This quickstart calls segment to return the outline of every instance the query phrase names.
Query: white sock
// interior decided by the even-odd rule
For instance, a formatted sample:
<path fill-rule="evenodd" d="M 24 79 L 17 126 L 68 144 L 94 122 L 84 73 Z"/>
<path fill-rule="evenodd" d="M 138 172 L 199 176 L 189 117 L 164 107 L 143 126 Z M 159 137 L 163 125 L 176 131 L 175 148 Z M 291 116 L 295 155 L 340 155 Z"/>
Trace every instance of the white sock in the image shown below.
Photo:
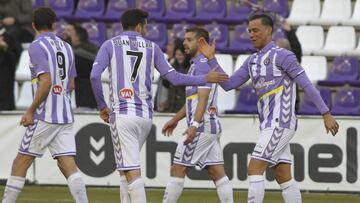
<path fill-rule="evenodd" d="M 14 176 L 10 176 L 7 180 L 6 186 L 4 192 L 2 203 L 15 203 L 18 196 L 22 190 L 24 186 L 25 181 L 25 177 Z"/>
<path fill-rule="evenodd" d="M 217 188 L 217 193 L 219 197 L 221 203 L 233 203 L 233 189 L 231 184 L 227 176 L 222 177 L 222 178 L 215 182 L 215 184 Z"/>
<path fill-rule="evenodd" d="M 138 178 L 128 185 L 131 202 L 132 203 L 146 203 L 145 185 L 143 179 L 140 177 Z"/>
<path fill-rule="evenodd" d="M 262 203 L 264 198 L 265 188 L 264 180 L 263 175 L 250 175 L 249 177 L 249 181 L 248 198 L 248 203 Z"/>
<path fill-rule="evenodd" d="M 282 196 L 285 202 L 286 203 L 301 203 L 302 201 L 300 190 L 296 182 L 292 180 L 288 180 L 290 181 L 285 182 L 279 185 L 282 190 Z"/>
<path fill-rule="evenodd" d="M 130 203 L 130 198 L 129 194 L 128 183 L 125 175 L 121 175 L 120 178 L 120 197 L 121 203 Z"/>
<path fill-rule="evenodd" d="M 88 201 L 86 191 L 85 184 L 79 172 L 75 172 L 67 178 L 68 186 L 73 197 L 76 202 L 77 203 L 88 203 Z"/>
<path fill-rule="evenodd" d="M 170 179 L 167 185 L 165 190 L 163 199 L 163 203 L 176 203 L 180 196 L 183 190 L 185 178 L 174 177 L 170 177 Z"/>

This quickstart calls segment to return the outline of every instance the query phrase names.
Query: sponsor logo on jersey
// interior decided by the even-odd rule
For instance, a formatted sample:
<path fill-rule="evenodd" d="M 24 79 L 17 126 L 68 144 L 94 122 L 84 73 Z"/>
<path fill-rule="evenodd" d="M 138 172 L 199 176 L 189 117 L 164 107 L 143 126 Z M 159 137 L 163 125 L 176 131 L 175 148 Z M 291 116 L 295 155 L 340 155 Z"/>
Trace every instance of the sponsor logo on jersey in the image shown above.
<path fill-rule="evenodd" d="M 133 97 L 134 93 L 132 89 L 128 88 L 124 88 L 120 90 L 119 93 L 120 98 L 125 99 L 131 99 Z"/>
<path fill-rule="evenodd" d="M 265 62 L 263 62 L 266 67 L 268 65 L 270 61 L 269 57 L 268 57 L 263 61 Z"/>
<path fill-rule="evenodd" d="M 60 95 L 61 94 L 63 89 L 61 85 L 54 85 L 52 89 L 53 94 L 58 95 Z"/>

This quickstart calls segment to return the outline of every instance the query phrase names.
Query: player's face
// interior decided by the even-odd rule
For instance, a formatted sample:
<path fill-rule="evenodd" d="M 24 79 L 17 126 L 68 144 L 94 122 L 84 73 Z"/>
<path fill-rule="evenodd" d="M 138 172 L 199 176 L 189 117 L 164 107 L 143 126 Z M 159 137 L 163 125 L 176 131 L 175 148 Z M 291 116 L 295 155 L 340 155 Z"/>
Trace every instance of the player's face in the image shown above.
<path fill-rule="evenodd" d="M 185 35 L 183 44 L 185 49 L 185 53 L 191 57 L 195 56 L 198 50 L 198 48 L 197 44 L 198 38 L 196 37 L 196 33 L 192 32 L 186 32 Z"/>
<path fill-rule="evenodd" d="M 252 43 L 254 48 L 261 49 L 268 44 L 271 40 L 271 27 L 262 24 L 261 19 L 256 19 L 251 21 L 250 21 L 248 26 L 248 30 L 250 37 Z"/>

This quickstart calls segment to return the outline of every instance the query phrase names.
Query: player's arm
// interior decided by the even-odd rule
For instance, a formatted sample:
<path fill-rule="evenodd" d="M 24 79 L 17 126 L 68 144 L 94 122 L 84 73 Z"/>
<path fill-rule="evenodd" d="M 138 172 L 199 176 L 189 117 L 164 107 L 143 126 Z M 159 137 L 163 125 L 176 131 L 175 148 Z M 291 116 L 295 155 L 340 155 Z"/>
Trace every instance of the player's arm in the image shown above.
<path fill-rule="evenodd" d="M 192 142 L 196 135 L 197 129 L 202 121 L 203 121 L 203 117 L 205 112 L 208 101 L 209 95 L 211 90 L 212 89 L 206 86 L 201 86 L 203 87 L 198 87 L 198 91 L 197 93 L 198 99 L 198 103 L 195 111 L 194 118 L 192 122 L 190 127 L 188 128 L 186 132 L 187 136 L 186 141 L 185 139 L 184 144 L 187 144 Z"/>
<path fill-rule="evenodd" d="M 51 77 L 49 73 L 43 73 L 38 76 L 37 80 L 38 86 L 34 96 L 33 102 L 32 103 L 23 116 L 21 120 L 20 124 L 26 127 L 26 126 L 31 125 L 34 123 L 34 114 L 36 110 L 47 97 L 50 91 L 52 83 L 51 81 Z"/>
<path fill-rule="evenodd" d="M 227 81 L 220 83 L 220 85 L 224 90 L 228 91 L 232 89 L 234 89 L 240 86 L 246 82 L 250 78 L 247 65 L 248 65 L 248 63 L 249 57 L 243 64 Z M 215 39 L 213 42 L 211 46 L 203 39 L 200 39 L 199 44 L 199 49 L 202 54 L 209 59 L 208 63 L 212 70 L 216 70 L 219 72 L 225 73 L 217 61 L 215 55 L 215 50 L 216 46 Z"/>
<path fill-rule="evenodd" d="M 107 40 L 101 47 L 97 55 L 93 65 L 90 77 L 91 84 L 94 95 L 96 100 L 97 106 L 100 111 L 100 116 L 105 122 L 109 122 L 109 115 L 110 111 L 105 101 L 101 82 L 101 75 L 106 68 L 110 64 L 110 60 L 112 53 L 112 44 L 110 40 Z"/>
<path fill-rule="evenodd" d="M 176 127 L 179 121 L 183 119 L 186 115 L 186 109 L 185 104 L 176 114 L 175 116 L 166 123 L 165 124 L 162 129 L 162 134 L 164 134 L 166 136 L 171 136 L 173 131 Z"/>
<path fill-rule="evenodd" d="M 278 67 L 280 67 L 303 89 L 305 93 L 317 107 L 323 116 L 325 127 L 328 133 L 330 131 L 334 136 L 338 131 L 339 126 L 335 119 L 333 118 L 329 109 L 326 105 L 321 96 L 318 90 L 314 87 L 306 74 L 304 70 L 297 61 L 296 56 L 292 53 L 287 55 L 282 62 Z"/>
<path fill-rule="evenodd" d="M 165 58 L 163 53 L 160 48 L 156 45 L 155 44 L 154 51 L 154 55 L 155 67 L 159 72 L 161 76 L 162 77 L 169 81 L 172 85 L 176 86 L 187 85 L 204 85 L 208 82 L 211 83 L 224 82 L 224 81 L 228 80 L 228 76 L 224 73 L 220 73 L 213 70 L 211 71 L 206 75 L 193 76 L 177 72 L 168 62 Z"/>

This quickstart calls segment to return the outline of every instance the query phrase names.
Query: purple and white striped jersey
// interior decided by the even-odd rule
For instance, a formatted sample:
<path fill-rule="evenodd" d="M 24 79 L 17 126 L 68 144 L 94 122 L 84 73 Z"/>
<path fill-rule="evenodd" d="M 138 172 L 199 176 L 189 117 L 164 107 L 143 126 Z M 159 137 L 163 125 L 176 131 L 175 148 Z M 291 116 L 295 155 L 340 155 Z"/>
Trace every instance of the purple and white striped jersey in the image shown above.
<path fill-rule="evenodd" d="M 206 78 L 204 75 L 200 76 L 190 76 L 176 72 L 167 61 L 161 49 L 154 43 L 143 38 L 138 32 L 130 31 L 126 31 L 113 38 L 106 41 L 101 47 L 94 62 L 91 74 L 91 80 L 92 86 L 99 110 L 106 107 L 100 80 L 102 71 L 108 68 L 110 80 L 110 107 L 112 112 L 119 114 L 133 115 L 145 118 L 153 118 L 152 86 L 154 67 L 160 72 L 160 75 L 175 85 L 202 85 L 206 83 Z"/>
<path fill-rule="evenodd" d="M 34 97 L 38 86 L 38 82 L 37 77 L 44 73 L 49 73 L 51 76 L 52 85 L 49 93 L 45 101 L 37 109 L 34 116 L 37 119 L 50 123 L 62 124 L 74 122 L 71 106 L 70 91 L 69 93 L 71 79 L 76 78 L 76 73 L 73 52 L 71 46 L 51 32 L 44 32 L 36 37 L 29 47 L 30 65 L 33 98 Z"/>
<path fill-rule="evenodd" d="M 296 129 L 297 121 L 295 113 L 296 87 L 296 82 L 302 87 L 304 88 L 305 93 L 310 95 L 316 105 L 322 114 L 329 110 L 321 98 L 318 91 L 315 89 L 307 77 L 303 69 L 292 52 L 282 48 L 275 46 L 274 42 L 271 42 L 262 49 L 248 57 L 241 67 L 231 76 L 227 82 L 220 84 L 226 90 L 232 89 L 238 87 L 251 78 L 253 87 L 255 88 L 258 99 L 257 103 L 260 122 L 260 129 L 273 128 L 279 127 L 291 129 Z M 210 66 L 214 67 L 218 65 L 216 60 L 210 60 Z"/>
<path fill-rule="evenodd" d="M 188 127 L 190 126 L 192 121 L 193 121 L 196 110 L 198 103 L 198 97 L 197 93 L 199 88 L 206 88 L 211 89 L 201 125 L 197 130 L 197 132 L 203 132 L 211 134 L 217 134 L 221 133 L 221 127 L 217 113 L 217 84 L 211 83 L 207 83 L 203 86 L 186 86 L 186 103 L 185 101 L 186 108 L 186 115 Z M 189 75 L 203 75 L 208 73 L 211 69 L 206 58 L 202 55 L 199 55 L 191 59 L 192 64 L 188 72 Z"/>

